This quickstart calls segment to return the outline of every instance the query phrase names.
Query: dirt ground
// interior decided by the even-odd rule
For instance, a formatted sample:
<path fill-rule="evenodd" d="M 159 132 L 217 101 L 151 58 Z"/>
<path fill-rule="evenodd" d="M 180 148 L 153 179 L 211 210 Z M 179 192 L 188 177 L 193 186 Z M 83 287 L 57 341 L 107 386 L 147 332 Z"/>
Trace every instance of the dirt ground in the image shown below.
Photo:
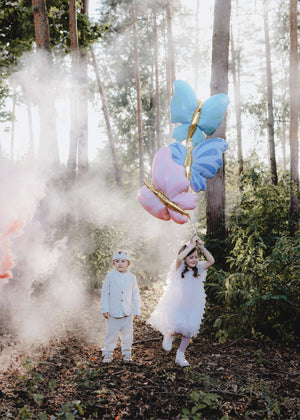
<path fill-rule="evenodd" d="M 189 346 L 186 356 L 192 366 L 184 368 L 174 365 L 175 354 L 180 338 L 176 338 L 173 348 L 168 354 L 161 348 L 162 336 L 147 325 L 146 320 L 156 301 L 156 289 L 143 292 L 143 315 L 135 324 L 135 333 L 132 363 L 122 363 L 120 349 L 116 349 L 113 362 L 107 365 L 102 364 L 101 348 L 104 328 L 97 296 L 92 298 L 89 307 L 46 344 L 36 343 L 29 346 L 19 341 L 10 328 L 6 313 L 0 311 L 0 419 L 7 419 L 115 419 L 264 419 L 300 419 L 299 346 L 287 347 L 268 339 L 255 340 L 245 337 L 220 344 L 215 338 L 211 327 L 205 322 L 200 333 Z"/>

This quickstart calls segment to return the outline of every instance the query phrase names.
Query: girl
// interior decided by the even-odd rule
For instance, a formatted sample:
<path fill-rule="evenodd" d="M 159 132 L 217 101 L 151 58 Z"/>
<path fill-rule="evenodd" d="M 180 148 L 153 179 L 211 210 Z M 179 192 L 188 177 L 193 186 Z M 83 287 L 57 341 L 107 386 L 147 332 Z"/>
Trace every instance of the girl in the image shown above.
<path fill-rule="evenodd" d="M 162 346 L 165 351 L 171 351 L 174 334 L 182 334 L 182 338 L 180 346 L 176 354 L 175 362 L 181 366 L 189 366 L 184 354 L 192 336 L 196 336 L 199 331 L 205 308 L 205 298 L 204 283 L 206 276 L 207 269 L 214 264 L 215 260 L 211 254 L 205 247 L 201 239 L 196 235 L 191 241 L 185 245 L 179 250 L 175 264 L 172 267 L 168 276 L 166 288 L 164 293 L 154 311 L 148 321 L 152 326 L 160 331 L 164 336 Z M 199 262 L 198 258 L 197 245 L 204 255 L 207 260 Z"/>

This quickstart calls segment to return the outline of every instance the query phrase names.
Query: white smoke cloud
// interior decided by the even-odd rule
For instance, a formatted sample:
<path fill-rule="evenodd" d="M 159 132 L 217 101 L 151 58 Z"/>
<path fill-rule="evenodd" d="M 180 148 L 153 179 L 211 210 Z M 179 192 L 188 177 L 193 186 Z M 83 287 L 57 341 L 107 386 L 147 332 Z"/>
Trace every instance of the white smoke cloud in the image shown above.
<path fill-rule="evenodd" d="M 79 247 L 82 252 L 93 250 L 90 238 L 81 238 L 71 243 L 61 232 L 67 214 L 76 204 L 77 218 L 100 227 L 104 225 L 109 226 L 120 223 L 127 225 L 131 237 L 147 239 L 153 246 L 152 258 L 145 254 L 139 267 L 131 266 L 132 270 L 156 270 L 167 271 L 176 251 L 187 234 L 187 230 L 172 222 L 160 221 L 147 213 L 139 204 L 136 193 L 130 194 L 111 189 L 95 173 L 81 181 L 68 191 L 62 185 L 65 168 L 56 166 L 55 172 L 47 159 L 47 155 L 40 155 L 36 161 L 32 156 L 16 162 L 3 159 L 0 166 L 0 193 L 2 198 L 0 224 L 0 233 L 4 232 L 8 225 L 15 220 L 22 220 L 24 224 L 19 236 L 15 236 L 9 245 L 16 265 L 12 268 L 13 278 L 6 284 L 0 285 L 0 309 L 6 308 L 10 313 L 12 326 L 21 343 L 45 342 L 58 334 L 63 334 L 70 325 L 79 325 L 87 330 L 85 335 L 98 343 L 103 334 L 103 324 L 100 320 L 100 306 L 94 302 L 94 319 L 90 318 L 85 324 L 83 314 L 90 310 L 91 304 L 85 289 L 86 275 L 74 266 L 74 256 Z M 13 81 L 24 93 L 27 101 L 37 103 L 43 101 L 45 105 L 55 99 L 64 97 L 68 108 L 71 91 L 70 87 L 74 85 L 63 63 L 57 64 L 41 77 L 41 68 L 44 58 L 37 53 L 24 59 L 25 64 L 23 69 L 13 76 Z M 47 150 L 47 143 L 50 150 L 53 139 L 47 136 L 42 139 Z M 120 242 L 121 247 L 127 247 L 127 238 L 121 237 Z M 62 133 L 58 132 L 58 142 L 62 141 Z M 39 120 L 33 119 L 34 124 L 39 125 Z M 55 119 L 55 115 L 49 115 L 50 119 Z"/>

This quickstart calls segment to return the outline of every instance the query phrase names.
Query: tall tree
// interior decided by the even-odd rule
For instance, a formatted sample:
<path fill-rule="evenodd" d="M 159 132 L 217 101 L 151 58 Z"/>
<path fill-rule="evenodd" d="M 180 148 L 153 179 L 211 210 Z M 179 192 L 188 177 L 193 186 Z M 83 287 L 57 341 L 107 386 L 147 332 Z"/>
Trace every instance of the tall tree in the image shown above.
<path fill-rule="evenodd" d="M 194 87 L 196 92 L 198 92 L 199 82 L 199 70 L 201 62 L 201 60 L 199 52 L 195 49 L 192 60 L 192 62 L 194 69 Z M 195 34 L 197 39 L 201 38 L 200 37 L 200 33 L 199 28 L 200 27 L 199 22 L 200 4 L 200 2 L 201 1 L 197 0 L 196 4 L 195 19 Z"/>
<path fill-rule="evenodd" d="M 156 112 L 156 146 L 158 150 L 161 146 L 161 137 L 160 116 L 160 111 L 161 113 L 160 104 L 160 98 L 159 75 L 159 71 L 158 50 L 158 46 L 157 23 L 156 12 L 157 11 L 153 10 L 153 20 L 154 42 L 154 50 L 155 72 L 155 84 Z"/>
<path fill-rule="evenodd" d="M 10 153 L 11 160 L 14 160 L 15 139 L 15 119 L 16 101 L 16 89 L 14 85 L 13 89 L 12 100 L 12 113 L 13 119 L 12 117 L 11 135 L 11 155 Z"/>
<path fill-rule="evenodd" d="M 295 233 L 299 227 L 299 202 L 297 198 L 297 193 L 299 193 L 299 175 L 298 171 L 299 157 L 298 128 L 298 80 L 298 57 L 297 53 L 298 49 L 297 28 L 297 0 L 290 0 L 290 73 L 289 78 L 290 100 L 290 128 L 289 132 L 290 142 L 290 178 L 291 182 L 290 205 L 291 233 Z"/>
<path fill-rule="evenodd" d="M 77 80 L 79 72 L 79 54 L 78 45 L 77 22 L 76 0 L 69 0 L 69 14 L 70 36 L 71 55 L 72 67 L 72 79 L 71 108 L 71 120 L 70 139 L 68 160 L 67 164 L 68 180 L 71 184 L 75 181 L 77 164 L 78 142 L 78 111 L 79 101 L 77 89 L 78 85 Z"/>
<path fill-rule="evenodd" d="M 142 111 L 141 88 L 141 83 L 139 63 L 138 42 L 136 22 L 135 5 L 135 0 L 133 0 L 130 11 L 131 11 L 132 22 L 133 36 L 134 51 L 135 73 L 136 85 L 137 107 L 136 113 L 137 119 L 138 139 L 139 161 L 139 181 L 140 185 L 143 185 L 144 179 L 144 163 L 143 140 L 143 134 Z"/>
<path fill-rule="evenodd" d="M 172 10 L 171 1 L 167 0 L 166 15 L 167 13 L 167 22 L 168 44 L 168 61 L 169 69 L 170 81 L 171 87 L 176 78 L 175 73 L 175 66 L 174 47 L 173 38 L 172 17 Z"/>
<path fill-rule="evenodd" d="M 168 103 L 170 103 L 173 92 L 173 82 L 176 80 L 175 71 L 174 44 L 173 41 L 172 18 L 172 11 L 171 4 L 170 0 L 167 0 L 166 10 L 167 30 L 167 85 Z M 169 130 L 170 138 L 172 131 L 172 127 L 170 119 L 170 111 L 169 114 Z"/>
<path fill-rule="evenodd" d="M 234 104 L 236 121 L 237 148 L 238 160 L 238 173 L 240 178 L 241 174 L 243 171 L 244 159 L 243 159 L 242 136 L 241 110 L 241 101 L 240 78 L 240 51 L 238 45 L 236 49 L 234 43 L 233 35 L 233 31 L 231 28 L 231 46 L 232 68 L 231 66 L 232 71 L 234 92 L 234 96 L 235 102 Z M 239 188 L 242 189 L 241 185 L 240 183 Z M 237 39 L 237 46 L 239 43 Z"/>
<path fill-rule="evenodd" d="M 30 101 L 29 103 L 28 101 L 27 106 L 28 121 L 29 133 L 29 146 L 28 153 L 30 157 L 34 157 L 34 142 L 33 125 L 32 110 Z"/>
<path fill-rule="evenodd" d="M 229 43 L 230 22 L 231 0 L 215 0 L 212 48 L 212 61 L 210 89 L 211 95 L 228 92 L 228 65 Z M 206 208 L 207 222 L 207 234 L 212 237 L 225 238 L 225 192 L 224 165 L 212 179 L 208 180 L 207 185 L 207 204 Z M 223 122 L 214 135 L 225 138 L 226 124 L 226 119 L 224 118 Z"/>
<path fill-rule="evenodd" d="M 115 149 L 114 139 L 111 126 L 109 114 L 108 110 L 107 105 L 106 97 L 102 81 L 101 80 L 99 71 L 95 55 L 93 49 L 91 51 L 92 61 L 96 77 L 96 79 L 102 103 L 102 108 L 106 126 L 111 154 L 115 177 L 116 183 L 119 188 L 122 186 L 120 172 L 117 160 Z"/>
<path fill-rule="evenodd" d="M 52 92 L 48 88 L 49 78 L 52 62 L 50 43 L 50 35 L 46 4 L 46 0 L 32 0 L 32 8 L 34 20 L 36 44 L 41 53 L 39 69 L 40 87 L 43 91 L 39 96 L 40 131 L 40 136 L 38 154 L 40 163 L 44 166 L 50 167 L 58 164 L 59 158 L 56 127 L 55 108 L 55 100 Z"/>
<path fill-rule="evenodd" d="M 32 7 L 34 19 L 35 32 L 36 42 L 38 48 L 43 49 L 51 53 L 50 42 L 50 35 L 46 4 L 46 0 L 32 0 Z"/>
<path fill-rule="evenodd" d="M 272 80 L 271 57 L 270 49 L 269 30 L 268 7 L 268 0 L 264 0 L 264 27 L 265 41 L 266 59 L 267 81 L 267 99 L 268 119 L 267 123 L 268 131 L 268 144 L 270 164 L 271 174 L 271 184 L 277 185 L 278 181 L 275 149 L 274 130 L 274 123 L 273 100 L 273 84 Z"/>
<path fill-rule="evenodd" d="M 85 46 L 80 49 L 79 58 L 80 67 L 79 82 L 80 89 L 79 96 L 80 94 L 79 109 L 79 123 L 78 156 L 78 176 L 81 177 L 87 172 L 89 164 L 88 163 L 88 58 L 87 47 Z M 82 5 L 81 14 L 87 18 L 88 14 L 89 0 L 83 0 Z"/>

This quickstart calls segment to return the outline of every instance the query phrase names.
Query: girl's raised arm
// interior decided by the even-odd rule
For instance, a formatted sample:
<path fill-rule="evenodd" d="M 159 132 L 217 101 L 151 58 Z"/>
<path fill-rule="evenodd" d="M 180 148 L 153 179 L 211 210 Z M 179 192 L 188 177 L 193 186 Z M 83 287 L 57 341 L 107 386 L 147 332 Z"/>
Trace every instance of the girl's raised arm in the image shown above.
<path fill-rule="evenodd" d="M 193 248 L 196 248 L 196 238 L 198 237 L 193 237 L 195 238 L 192 238 L 191 242 L 186 245 L 186 249 L 185 247 L 177 256 L 176 263 L 176 271 L 178 270 L 181 265 L 183 261 Z"/>
<path fill-rule="evenodd" d="M 211 253 L 206 249 L 203 242 L 199 237 L 195 237 L 195 241 L 199 248 L 202 252 L 204 255 L 206 259 L 205 263 L 203 267 L 206 270 L 210 267 L 215 263 L 215 260 Z"/>

